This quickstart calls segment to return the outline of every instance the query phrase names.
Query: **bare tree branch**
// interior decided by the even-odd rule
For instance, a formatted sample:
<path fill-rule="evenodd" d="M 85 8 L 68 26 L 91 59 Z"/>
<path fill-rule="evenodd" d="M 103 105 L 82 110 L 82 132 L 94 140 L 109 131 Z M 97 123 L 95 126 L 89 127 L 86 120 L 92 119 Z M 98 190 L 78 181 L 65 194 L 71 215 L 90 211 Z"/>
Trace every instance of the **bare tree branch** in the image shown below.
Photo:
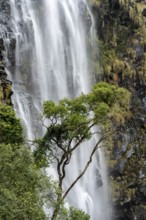
<path fill-rule="evenodd" d="M 64 152 L 66 152 L 66 150 L 57 142 L 58 141 L 53 138 L 51 138 L 60 149 Z"/>
<path fill-rule="evenodd" d="M 62 197 L 62 202 L 66 197 L 67 195 L 70 191 L 80 178 L 84 175 L 90 164 L 92 162 L 93 156 L 96 151 L 99 147 L 99 144 L 106 138 L 106 134 L 104 137 L 100 138 L 100 139 L 96 144 L 93 149 L 91 153 L 88 161 L 85 166 L 83 170 L 79 175 L 72 183 L 68 189 L 66 191 Z"/>

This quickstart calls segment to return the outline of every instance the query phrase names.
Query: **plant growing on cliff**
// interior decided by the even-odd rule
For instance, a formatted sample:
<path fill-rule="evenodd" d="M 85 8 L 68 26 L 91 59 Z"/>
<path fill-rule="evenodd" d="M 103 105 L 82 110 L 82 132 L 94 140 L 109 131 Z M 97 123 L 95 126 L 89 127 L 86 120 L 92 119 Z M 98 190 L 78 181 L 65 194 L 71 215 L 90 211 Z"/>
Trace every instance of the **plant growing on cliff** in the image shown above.
<path fill-rule="evenodd" d="M 58 182 L 58 186 L 60 190 L 58 190 L 56 198 L 56 203 L 51 219 L 53 220 L 57 219 L 59 211 L 61 205 L 72 188 L 85 173 L 89 166 L 97 149 L 99 148 L 100 144 L 104 141 L 113 133 L 121 123 L 124 123 L 125 118 L 130 116 L 129 112 L 130 93 L 125 89 L 121 88 L 105 83 L 97 83 L 93 88 L 91 92 L 87 95 L 83 94 L 77 98 L 70 100 L 66 98 L 62 100 L 61 99 L 57 105 L 52 101 L 46 101 L 44 104 L 44 115 L 47 119 L 48 125 L 46 128 L 46 133 L 43 138 L 36 141 L 36 149 L 34 155 L 39 166 L 45 166 L 50 158 L 55 161 L 57 166 Z M 66 177 L 66 167 L 70 162 L 74 151 L 80 147 L 82 143 L 92 138 L 92 136 L 98 134 L 100 137 L 93 147 L 92 145 L 92 150 L 86 165 L 69 187 L 64 191 L 62 187 L 64 178 Z M 96 125 L 100 125 L 100 129 L 95 127 Z M 94 128 L 94 131 L 91 129 Z"/>

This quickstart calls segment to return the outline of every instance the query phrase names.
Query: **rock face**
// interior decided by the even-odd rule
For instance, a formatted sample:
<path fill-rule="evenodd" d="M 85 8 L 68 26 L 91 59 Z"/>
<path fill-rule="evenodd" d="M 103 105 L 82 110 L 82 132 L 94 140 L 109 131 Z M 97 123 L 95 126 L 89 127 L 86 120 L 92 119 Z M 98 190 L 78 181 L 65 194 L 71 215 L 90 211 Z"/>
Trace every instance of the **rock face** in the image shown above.
<path fill-rule="evenodd" d="M 91 16 L 87 7 L 87 6 L 84 1 L 80 1 L 82 2 L 79 2 L 79 8 L 83 22 L 85 25 L 87 33 L 89 32 L 92 24 L 92 21 Z"/>
<path fill-rule="evenodd" d="M 114 220 L 134 220 L 132 219 L 142 220 L 146 219 L 146 189 L 145 191 L 146 183 L 146 19 L 145 15 L 146 5 L 144 1 L 102 0 L 104 1 L 96 0 L 91 1 L 92 10 L 96 20 L 96 27 L 99 37 L 100 57 L 101 57 L 100 61 L 101 67 L 100 72 L 102 80 L 106 81 L 110 83 L 125 87 L 132 93 L 131 106 L 131 119 L 125 123 L 125 125 L 121 127 L 117 133 L 108 144 L 110 149 L 108 154 L 109 156 L 109 173 L 113 194 Z"/>
<path fill-rule="evenodd" d="M 3 57 L 4 51 L 4 43 L 3 39 L 7 37 L 7 35 L 10 31 L 9 24 L 10 10 L 8 1 L 4 0 L 0 2 L 0 37 L 0 102 L 4 103 L 11 104 L 11 98 L 10 98 L 12 94 L 11 83 L 7 78 L 7 75 L 5 69 L 4 61 Z"/>
<path fill-rule="evenodd" d="M 2 35 L 6 35 L 8 31 L 7 30 L 10 16 L 10 12 L 9 1 L 7 0 L 1 0 L 0 5 L 0 12 L 1 10 L 0 17 L 0 26 L 1 26 L 0 30 L 0 34 Z"/>
<path fill-rule="evenodd" d="M 0 102 L 4 103 L 11 104 L 11 98 L 12 92 L 11 87 L 11 83 L 7 78 L 7 74 L 6 74 L 4 65 L 3 60 L 3 54 L 2 52 L 4 51 L 3 40 L 4 39 L 0 38 Z"/>

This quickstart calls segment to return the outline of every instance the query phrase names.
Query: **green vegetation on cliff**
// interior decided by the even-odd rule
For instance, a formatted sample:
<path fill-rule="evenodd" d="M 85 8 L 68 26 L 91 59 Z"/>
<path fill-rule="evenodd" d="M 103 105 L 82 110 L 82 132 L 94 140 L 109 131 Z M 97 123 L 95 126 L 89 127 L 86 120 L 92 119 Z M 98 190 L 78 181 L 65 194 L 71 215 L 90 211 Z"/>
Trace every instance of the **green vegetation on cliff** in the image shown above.
<path fill-rule="evenodd" d="M 145 178 L 146 174 L 145 163 L 146 153 L 145 149 L 146 125 L 146 110 L 145 106 L 146 88 L 146 6 L 145 1 L 141 0 L 89 0 L 96 22 L 96 29 L 98 34 L 98 38 L 97 42 L 100 50 L 99 60 L 100 58 L 100 68 L 96 71 L 101 74 L 101 79 L 110 83 L 125 87 L 132 93 L 131 110 L 132 115 L 131 119 L 126 121 L 125 125 L 121 127 L 115 136 L 110 139 L 110 144 L 108 141 L 108 146 L 110 146 L 109 153 L 109 171 L 111 179 L 113 200 L 113 204 L 117 209 L 114 214 L 116 220 L 121 218 L 133 220 L 134 219 L 138 219 L 142 220 L 146 219 L 146 199 L 145 188 L 146 182 Z"/>
<path fill-rule="evenodd" d="M 122 80 L 132 79 L 131 83 L 136 86 L 139 82 L 143 85 L 146 85 L 146 60 L 145 56 L 146 50 L 146 24 L 145 26 L 146 19 L 144 15 L 144 11 L 146 10 L 146 6 L 143 1 L 130 1 L 114 0 L 110 1 L 106 0 L 102 1 L 91 0 L 90 3 L 92 6 L 93 12 L 96 18 L 98 15 L 97 22 L 97 28 L 99 37 L 100 57 L 100 63 L 102 67 L 102 75 L 103 79 L 109 82 L 120 83 L 121 79 Z"/>

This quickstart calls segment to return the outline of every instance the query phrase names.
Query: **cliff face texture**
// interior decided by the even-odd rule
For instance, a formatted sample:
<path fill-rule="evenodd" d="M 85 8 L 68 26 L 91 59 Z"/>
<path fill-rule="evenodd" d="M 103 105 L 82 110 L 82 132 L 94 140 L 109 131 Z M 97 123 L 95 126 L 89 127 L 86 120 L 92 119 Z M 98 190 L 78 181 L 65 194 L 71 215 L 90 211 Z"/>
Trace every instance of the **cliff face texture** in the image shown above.
<path fill-rule="evenodd" d="M 142 220 L 146 219 L 146 2 L 139 0 L 91 0 L 90 2 L 96 22 L 96 28 L 98 35 L 98 43 L 100 51 L 100 69 L 97 70 L 103 80 L 116 85 L 125 87 L 132 93 L 131 108 L 131 118 L 124 126 L 120 128 L 116 135 L 112 138 L 108 144 L 109 168 L 109 175 L 111 180 L 111 184 L 113 199 L 113 216 L 114 220 L 135 220 L 133 219 Z"/>
<path fill-rule="evenodd" d="M 0 3 L 0 102 L 4 103 L 11 104 L 11 100 L 10 98 L 12 94 L 11 86 L 11 82 L 7 79 L 7 76 L 5 68 L 4 57 L 4 38 L 6 39 L 9 31 L 9 26 L 8 24 L 10 11 L 9 9 L 9 5 L 7 0 L 2 0 Z"/>
<path fill-rule="evenodd" d="M 11 86 L 11 82 L 7 79 L 7 75 L 5 70 L 4 63 L 3 55 L 4 47 L 3 39 L 1 37 L 0 40 L 0 102 L 4 103 L 11 104 L 11 98 L 10 98 L 12 94 Z"/>

